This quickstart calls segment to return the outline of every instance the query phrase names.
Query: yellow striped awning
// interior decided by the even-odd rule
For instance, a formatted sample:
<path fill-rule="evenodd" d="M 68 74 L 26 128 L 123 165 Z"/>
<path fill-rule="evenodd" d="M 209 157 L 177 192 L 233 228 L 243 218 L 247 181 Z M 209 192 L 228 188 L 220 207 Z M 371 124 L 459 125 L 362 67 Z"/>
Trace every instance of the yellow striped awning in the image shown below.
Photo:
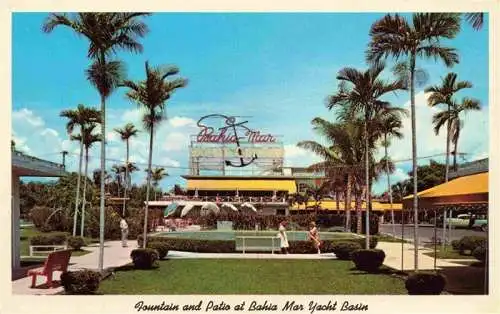
<path fill-rule="evenodd" d="M 479 194 L 483 194 L 488 193 L 488 172 L 478 174 L 461 177 L 452 180 L 446 183 L 441 184 L 426 190 L 417 193 L 419 199 L 423 198 L 442 197 L 464 195 Z M 413 194 L 408 196 L 404 197 L 404 199 L 413 199 Z"/>
<path fill-rule="evenodd" d="M 243 180 L 233 179 L 224 180 L 218 179 L 208 179 L 204 180 L 196 179 L 188 179 L 187 184 L 187 190 L 191 190 L 230 191 L 236 191 L 237 188 L 240 191 L 285 191 L 289 193 L 296 193 L 296 184 L 294 180 L 284 180 L 262 179 Z"/>

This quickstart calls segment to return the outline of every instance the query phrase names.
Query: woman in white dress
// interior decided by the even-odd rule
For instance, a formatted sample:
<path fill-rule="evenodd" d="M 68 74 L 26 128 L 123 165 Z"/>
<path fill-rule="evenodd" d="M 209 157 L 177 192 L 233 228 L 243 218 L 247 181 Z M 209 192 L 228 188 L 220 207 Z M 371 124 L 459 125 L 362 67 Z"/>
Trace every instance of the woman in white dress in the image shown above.
<path fill-rule="evenodd" d="M 282 221 L 279 226 L 279 231 L 278 236 L 280 239 L 280 245 L 282 254 L 288 254 L 289 243 L 288 242 L 286 231 L 286 227 L 287 223 L 286 221 Z"/>

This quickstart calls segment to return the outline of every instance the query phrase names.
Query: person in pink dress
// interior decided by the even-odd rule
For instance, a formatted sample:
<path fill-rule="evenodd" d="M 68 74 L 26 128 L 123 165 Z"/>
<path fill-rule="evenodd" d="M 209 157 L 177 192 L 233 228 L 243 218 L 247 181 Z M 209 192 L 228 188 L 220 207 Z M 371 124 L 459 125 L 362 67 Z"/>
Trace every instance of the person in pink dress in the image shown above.
<path fill-rule="evenodd" d="M 310 242 L 311 240 L 314 246 L 317 250 L 318 255 L 319 254 L 321 253 L 320 250 L 321 242 L 319 237 L 319 233 L 316 227 L 316 226 L 315 222 L 311 222 L 310 225 L 310 229 L 308 235 Z"/>

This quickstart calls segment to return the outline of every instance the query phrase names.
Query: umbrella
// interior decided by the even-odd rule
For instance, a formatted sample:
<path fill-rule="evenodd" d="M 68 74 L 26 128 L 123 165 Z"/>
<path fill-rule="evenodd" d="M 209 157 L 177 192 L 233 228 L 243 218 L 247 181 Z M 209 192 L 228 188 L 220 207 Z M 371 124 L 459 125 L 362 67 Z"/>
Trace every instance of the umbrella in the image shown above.
<path fill-rule="evenodd" d="M 219 208 L 215 203 L 211 202 L 207 202 L 203 204 L 201 208 L 201 213 L 205 215 L 209 213 L 210 212 L 217 213 L 215 214 L 219 213 L 220 209 Z"/>
<path fill-rule="evenodd" d="M 230 203 L 224 203 L 223 202 L 222 207 L 227 207 L 231 209 L 236 212 L 239 210 L 232 204 Z"/>
<path fill-rule="evenodd" d="M 181 217 L 183 217 L 188 214 L 191 209 L 193 209 L 194 205 L 192 204 L 186 204 L 182 210 L 180 216 Z"/>
<path fill-rule="evenodd" d="M 167 217 L 172 215 L 176 210 L 178 206 L 178 204 L 173 202 L 166 207 L 164 211 L 164 217 Z"/>
<path fill-rule="evenodd" d="M 240 206 L 245 207 L 252 210 L 252 211 L 257 212 L 257 209 L 250 203 L 246 202 L 244 203 Z"/>

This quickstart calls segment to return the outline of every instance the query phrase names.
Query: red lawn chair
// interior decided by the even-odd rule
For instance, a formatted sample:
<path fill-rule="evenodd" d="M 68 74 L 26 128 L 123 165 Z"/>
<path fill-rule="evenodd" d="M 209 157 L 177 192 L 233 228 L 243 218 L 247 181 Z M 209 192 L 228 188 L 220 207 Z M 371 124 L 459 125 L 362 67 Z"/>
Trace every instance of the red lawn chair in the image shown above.
<path fill-rule="evenodd" d="M 28 276 L 32 276 L 32 283 L 31 288 L 34 288 L 36 284 L 36 279 L 38 275 L 44 276 L 48 277 L 46 283 L 50 289 L 53 285 L 53 271 L 59 271 L 66 272 L 68 267 L 71 254 L 72 250 L 62 250 L 53 252 L 48 255 L 43 267 L 29 270 L 27 274 Z"/>

